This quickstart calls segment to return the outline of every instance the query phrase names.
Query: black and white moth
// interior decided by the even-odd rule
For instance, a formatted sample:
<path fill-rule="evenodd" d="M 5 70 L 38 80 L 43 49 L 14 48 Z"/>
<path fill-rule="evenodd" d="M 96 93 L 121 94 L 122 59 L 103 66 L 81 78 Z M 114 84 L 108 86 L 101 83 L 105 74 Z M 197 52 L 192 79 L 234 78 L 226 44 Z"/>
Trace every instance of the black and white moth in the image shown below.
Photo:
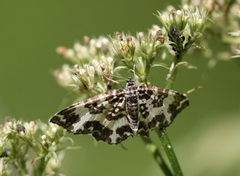
<path fill-rule="evenodd" d="M 189 101 L 184 95 L 172 90 L 165 89 L 150 85 L 146 85 L 136 86 L 133 79 L 128 78 L 125 89 L 119 89 L 111 90 L 88 99 L 74 104 L 62 110 L 54 115 L 49 121 L 61 126 L 71 133 L 78 134 L 90 134 L 98 141 L 103 141 L 112 144 L 117 144 L 125 140 L 130 136 L 134 137 L 134 131 L 140 135 L 145 137 L 149 137 L 149 130 L 156 128 L 162 129 L 170 125 L 174 119 L 183 109 L 189 105 Z"/>

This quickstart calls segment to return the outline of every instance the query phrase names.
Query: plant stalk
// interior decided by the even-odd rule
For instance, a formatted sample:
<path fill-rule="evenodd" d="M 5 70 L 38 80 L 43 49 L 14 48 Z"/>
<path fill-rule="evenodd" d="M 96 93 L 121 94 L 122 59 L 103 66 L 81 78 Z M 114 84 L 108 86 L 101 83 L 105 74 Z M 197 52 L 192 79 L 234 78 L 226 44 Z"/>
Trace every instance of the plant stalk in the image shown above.
<path fill-rule="evenodd" d="M 169 160 L 173 170 L 173 174 L 176 176 L 183 176 L 182 170 L 181 169 L 174 151 L 169 138 L 165 129 L 162 130 L 156 129 L 156 133 L 157 133 L 160 140 L 163 146 Z M 166 86 L 166 89 L 172 89 L 174 81 L 175 81 L 177 75 L 178 69 L 179 68 L 174 68 L 179 61 L 180 63 L 182 59 L 182 55 L 178 60 L 175 55 L 174 60 L 170 69 Z"/>
<path fill-rule="evenodd" d="M 156 129 L 156 131 L 163 146 L 169 160 L 172 167 L 173 173 L 174 176 L 183 176 L 183 173 L 182 172 L 176 156 L 167 134 L 167 131 L 165 129 L 163 130 Z"/>
<path fill-rule="evenodd" d="M 165 162 L 162 156 L 157 147 L 152 141 L 150 138 L 146 138 L 141 136 L 142 139 L 145 144 L 147 151 L 152 154 L 152 155 L 154 159 L 158 165 L 162 170 L 166 176 L 173 176 L 172 172 L 171 171 Z"/>

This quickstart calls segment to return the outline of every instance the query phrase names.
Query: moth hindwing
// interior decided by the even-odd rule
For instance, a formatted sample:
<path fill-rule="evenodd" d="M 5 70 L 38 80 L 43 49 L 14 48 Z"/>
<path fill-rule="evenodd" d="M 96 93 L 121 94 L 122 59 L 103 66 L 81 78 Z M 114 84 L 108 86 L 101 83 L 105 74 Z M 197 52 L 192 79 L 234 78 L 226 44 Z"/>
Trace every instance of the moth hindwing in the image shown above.
<path fill-rule="evenodd" d="M 149 137 L 149 130 L 156 128 L 162 129 L 170 125 L 174 119 L 183 109 L 189 105 L 188 99 L 183 95 L 175 91 L 161 88 L 151 85 L 142 85 L 137 87 L 132 79 L 128 78 L 125 89 L 115 89 L 88 99 L 86 100 L 72 105 L 55 114 L 50 120 L 50 122 L 60 125 L 69 132 L 76 134 L 91 134 L 97 141 L 101 140 L 110 144 L 117 144 L 125 140 L 130 136 L 134 137 L 134 131 L 145 137 Z"/>

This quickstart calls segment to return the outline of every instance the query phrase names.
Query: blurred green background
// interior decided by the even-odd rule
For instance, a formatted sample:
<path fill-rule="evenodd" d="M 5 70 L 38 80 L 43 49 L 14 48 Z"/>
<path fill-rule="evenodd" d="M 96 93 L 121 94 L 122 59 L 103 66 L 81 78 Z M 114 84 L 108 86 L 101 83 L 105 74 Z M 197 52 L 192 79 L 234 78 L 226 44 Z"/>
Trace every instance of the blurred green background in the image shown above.
<path fill-rule="evenodd" d="M 56 54 L 55 49 L 59 46 L 71 47 L 75 41 L 83 42 L 83 36 L 97 37 L 101 35 L 107 36 L 117 31 L 129 32 L 134 35 L 138 31 L 146 31 L 154 24 L 161 25 L 153 14 L 164 9 L 169 5 L 178 6 L 180 2 L 171 0 L 166 1 L 152 0 L 148 1 L 144 0 L 134 1 L 125 0 L 119 1 L 108 1 L 104 0 L 98 1 L 80 1 L 74 0 L 70 1 L 58 0 L 46 1 L 48 0 L 36 1 L 24 0 L 26 1 L 1 1 L 0 12 L 0 40 L 1 44 L 0 53 L 0 124 L 4 121 L 5 116 L 10 116 L 16 118 L 21 118 L 27 121 L 40 119 L 45 123 L 55 113 L 62 108 L 60 105 L 69 93 L 58 85 L 51 74 L 53 70 L 61 67 L 66 61 L 63 57 Z M 202 75 L 206 68 L 207 60 L 199 57 L 188 57 L 187 60 L 198 67 L 198 70 L 181 69 L 175 82 L 174 89 L 182 93 L 202 84 L 206 87 L 189 94 L 190 106 L 181 113 L 167 130 L 184 174 L 193 176 L 212 175 L 222 176 L 229 175 L 240 175 L 240 70 L 237 58 L 227 62 L 221 62 L 212 70 L 208 74 L 208 79 L 203 80 Z M 102 142 L 95 146 L 93 138 L 89 135 L 77 136 L 67 134 L 74 139 L 74 146 L 81 146 L 81 149 L 67 151 L 61 167 L 61 172 L 68 176 L 77 175 L 91 176 L 96 175 L 113 175 L 117 176 L 124 175 L 152 176 L 163 175 L 149 153 L 145 149 L 140 137 L 130 138 L 123 143 L 127 150 L 122 149 L 121 145 L 111 146 Z M 151 83 L 164 88 L 167 71 L 161 68 L 154 67 L 151 74 L 153 78 Z M 163 153 L 165 153 L 155 133 L 151 132 L 151 136 Z M 220 43 L 214 43 L 217 50 L 227 50 L 226 46 Z M 70 100 L 65 106 L 71 104 Z"/>

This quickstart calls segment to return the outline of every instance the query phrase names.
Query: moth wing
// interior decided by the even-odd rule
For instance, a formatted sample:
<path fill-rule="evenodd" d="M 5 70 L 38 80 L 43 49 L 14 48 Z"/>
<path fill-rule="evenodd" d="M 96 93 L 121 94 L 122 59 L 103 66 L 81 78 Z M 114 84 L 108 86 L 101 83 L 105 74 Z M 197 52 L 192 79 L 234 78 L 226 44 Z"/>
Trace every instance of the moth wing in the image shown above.
<path fill-rule="evenodd" d="M 149 130 L 156 128 L 162 129 L 170 125 L 173 121 L 177 114 L 181 112 L 183 109 L 189 105 L 189 101 L 188 100 L 184 95 L 172 90 L 165 89 L 150 85 L 142 85 L 138 87 L 139 101 L 139 106 L 140 118 L 138 134 L 148 137 L 149 135 Z"/>
<path fill-rule="evenodd" d="M 88 99 L 84 101 L 74 104 L 55 114 L 50 120 L 50 122 L 57 124 L 68 130 L 70 132 L 76 134 L 91 134 L 97 141 L 101 140 L 106 142 L 110 144 L 116 144 L 124 140 L 128 137 L 133 135 L 132 131 L 128 128 L 129 124 L 126 118 L 126 113 L 121 110 L 124 105 L 125 99 L 123 90 L 119 89 L 115 89 Z M 113 115 L 110 113 L 112 111 Z"/>

